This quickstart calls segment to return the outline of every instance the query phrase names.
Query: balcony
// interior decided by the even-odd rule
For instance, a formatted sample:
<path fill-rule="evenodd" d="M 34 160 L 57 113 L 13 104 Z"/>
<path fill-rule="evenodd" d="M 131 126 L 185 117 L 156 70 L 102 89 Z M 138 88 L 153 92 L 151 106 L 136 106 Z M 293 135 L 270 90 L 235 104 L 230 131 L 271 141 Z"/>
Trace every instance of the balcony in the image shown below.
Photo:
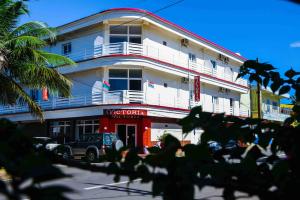
<path fill-rule="evenodd" d="M 263 119 L 269 120 L 276 121 L 284 122 L 289 116 L 290 118 L 290 113 L 286 112 L 287 113 L 283 113 L 282 109 L 280 107 L 276 106 L 275 106 L 268 104 L 263 103 L 262 108 L 263 106 L 262 113 Z"/>
<path fill-rule="evenodd" d="M 72 108 L 76 108 L 88 106 L 107 105 L 137 104 L 144 104 L 156 106 L 161 106 L 173 108 L 188 109 L 189 106 L 187 101 L 183 101 L 176 97 L 170 97 L 169 99 L 161 98 L 161 94 L 155 94 L 147 95 L 142 91 L 123 90 L 119 91 L 112 91 L 90 95 L 82 96 L 76 96 L 68 98 L 52 98 L 47 101 L 37 101 L 37 103 L 44 111 L 49 110 L 54 110 Z M 28 112 L 29 110 L 27 105 L 16 105 L 14 106 L 0 106 L 0 115 L 9 114 Z M 212 110 L 206 109 L 206 106 L 203 106 L 204 111 L 211 112 L 220 113 L 224 110 L 216 106 L 212 106 L 216 109 Z M 230 112 L 226 112 L 227 115 L 245 116 L 240 109 L 239 113 L 233 112 L 233 108 L 230 108 Z M 193 102 L 192 107 L 197 106 Z M 196 104 L 201 106 L 201 104 Z"/>
<path fill-rule="evenodd" d="M 160 47 L 133 43 L 124 42 L 122 43 L 115 43 L 96 46 L 95 48 L 87 49 L 70 54 L 66 55 L 75 61 L 80 61 L 94 58 L 98 58 L 103 56 L 116 55 L 136 55 L 149 57 L 155 59 L 179 66 L 189 69 L 212 76 L 218 78 L 238 84 L 244 86 L 248 86 L 247 80 L 239 78 L 240 79 L 236 80 L 232 73 L 225 72 L 223 73 L 217 73 L 217 70 L 212 68 L 212 67 L 201 64 L 194 62 L 188 60 L 188 58 L 183 57 L 179 51 L 172 51 L 168 48 L 164 47 Z"/>

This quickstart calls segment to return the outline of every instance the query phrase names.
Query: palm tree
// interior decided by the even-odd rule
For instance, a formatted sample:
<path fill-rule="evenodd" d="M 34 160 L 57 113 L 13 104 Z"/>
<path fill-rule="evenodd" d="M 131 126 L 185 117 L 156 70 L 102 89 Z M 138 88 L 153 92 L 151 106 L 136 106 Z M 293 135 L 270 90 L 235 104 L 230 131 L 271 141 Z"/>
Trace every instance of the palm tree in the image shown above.
<path fill-rule="evenodd" d="M 45 23 L 34 21 L 26 23 L 20 26 L 17 26 L 18 20 L 23 14 L 28 14 L 28 10 L 24 1 L 18 0 L 0 0 L 0 104 L 7 105 L 13 105 L 18 103 L 27 104 L 31 113 L 41 119 L 43 119 L 42 111 L 36 102 L 32 100 L 30 96 L 26 93 L 26 89 L 39 89 L 46 88 L 51 92 L 58 92 L 64 97 L 70 96 L 71 82 L 64 76 L 57 71 L 57 68 L 61 66 L 74 65 L 73 61 L 63 56 L 46 52 L 42 49 L 54 41 L 56 37 L 55 30 L 48 27 Z"/>

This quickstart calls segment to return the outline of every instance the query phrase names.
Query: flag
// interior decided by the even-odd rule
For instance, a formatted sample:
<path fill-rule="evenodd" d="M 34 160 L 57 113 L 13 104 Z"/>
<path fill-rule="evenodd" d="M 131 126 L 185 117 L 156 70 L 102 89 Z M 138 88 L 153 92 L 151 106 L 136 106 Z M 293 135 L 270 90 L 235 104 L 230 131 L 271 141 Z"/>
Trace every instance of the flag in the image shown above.
<path fill-rule="evenodd" d="M 110 89 L 110 84 L 106 81 L 104 79 L 103 84 L 103 89 L 107 91 L 111 90 Z"/>

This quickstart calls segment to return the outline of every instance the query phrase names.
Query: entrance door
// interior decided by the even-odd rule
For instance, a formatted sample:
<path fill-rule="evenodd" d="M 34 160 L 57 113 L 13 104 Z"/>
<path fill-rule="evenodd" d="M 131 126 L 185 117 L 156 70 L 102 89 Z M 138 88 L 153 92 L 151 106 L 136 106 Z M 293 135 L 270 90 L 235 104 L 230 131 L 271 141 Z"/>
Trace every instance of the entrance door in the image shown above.
<path fill-rule="evenodd" d="M 117 125 L 116 130 L 117 128 L 117 133 L 120 139 L 125 145 L 131 147 L 135 147 L 136 145 L 136 125 Z"/>

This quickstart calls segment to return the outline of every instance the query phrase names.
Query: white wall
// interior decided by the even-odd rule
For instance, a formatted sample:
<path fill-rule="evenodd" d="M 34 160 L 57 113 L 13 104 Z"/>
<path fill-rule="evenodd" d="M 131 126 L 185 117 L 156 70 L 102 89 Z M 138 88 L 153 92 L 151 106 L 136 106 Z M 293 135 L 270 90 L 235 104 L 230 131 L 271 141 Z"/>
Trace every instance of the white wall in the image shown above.
<path fill-rule="evenodd" d="M 96 48 L 100 41 L 100 44 L 102 39 L 104 43 L 104 34 L 103 25 L 102 27 L 98 26 L 98 27 L 89 29 L 79 33 L 76 33 L 72 35 L 59 40 L 58 42 L 53 45 L 46 47 L 45 51 L 46 50 L 52 53 L 60 54 L 64 53 L 62 51 L 62 44 L 66 43 L 71 42 L 72 46 L 72 50 L 71 55 L 72 58 L 81 57 L 86 54 L 86 55 L 94 53 L 96 53 Z"/>
<path fill-rule="evenodd" d="M 201 135 L 202 131 L 200 130 L 196 130 L 190 133 L 186 134 L 188 135 L 182 134 L 182 129 L 179 125 L 171 123 L 152 123 L 151 126 L 151 141 L 158 141 L 158 138 L 165 133 L 166 133 L 170 134 L 178 139 L 178 140 L 183 141 L 189 141 L 193 144 L 197 144 L 200 140 Z"/>
<path fill-rule="evenodd" d="M 188 85 L 181 82 L 181 77 L 172 75 L 166 73 L 154 71 L 155 70 L 144 69 L 144 90 L 146 94 L 145 98 L 147 102 L 163 106 L 176 107 L 180 106 L 187 109 L 188 103 Z M 149 87 L 151 81 L 153 83 L 153 87 Z M 167 87 L 163 86 L 167 83 Z"/>

